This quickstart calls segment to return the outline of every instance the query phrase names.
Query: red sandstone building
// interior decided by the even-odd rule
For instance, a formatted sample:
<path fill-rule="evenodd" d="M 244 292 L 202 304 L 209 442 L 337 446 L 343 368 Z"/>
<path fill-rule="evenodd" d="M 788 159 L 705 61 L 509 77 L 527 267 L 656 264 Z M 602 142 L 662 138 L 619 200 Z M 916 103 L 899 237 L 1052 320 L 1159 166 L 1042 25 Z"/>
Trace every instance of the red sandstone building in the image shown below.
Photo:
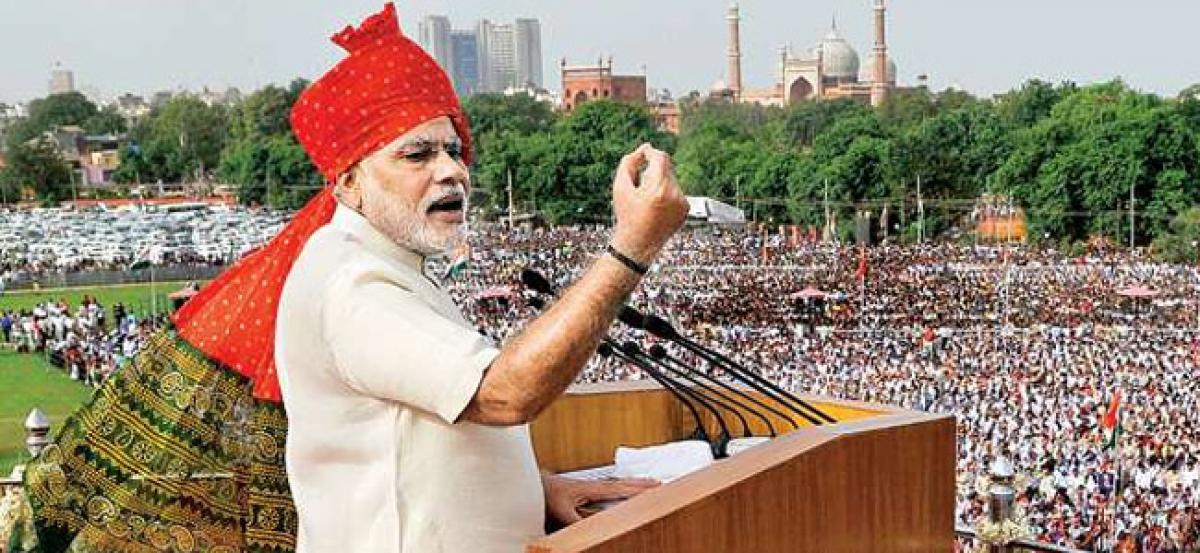
<path fill-rule="evenodd" d="M 647 84 L 645 75 L 614 75 L 612 71 L 612 57 L 606 61 L 598 60 L 597 66 L 582 66 L 568 67 L 565 58 L 560 62 L 563 92 L 562 99 L 562 107 L 564 111 L 571 111 L 581 104 L 594 99 L 610 99 L 621 102 L 645 105 L 647 96 Z"/>
<path fill-rule="evenodd" d="M 589 100 L 606 99 L 630 104 L 648 106 L 656 121 L 658 129 L 678 135 L 679 130 L 680 110 L 674 102 L 647 102 L 648 92 L 646 75 L 614 75 L 612 69 L 613 65 L 611 56 L 607 61 L 599 60 L 595 66 L 567 66 L 565 58 L 560 63 L 563 90 L 561 108 L 568 113 Z"/>

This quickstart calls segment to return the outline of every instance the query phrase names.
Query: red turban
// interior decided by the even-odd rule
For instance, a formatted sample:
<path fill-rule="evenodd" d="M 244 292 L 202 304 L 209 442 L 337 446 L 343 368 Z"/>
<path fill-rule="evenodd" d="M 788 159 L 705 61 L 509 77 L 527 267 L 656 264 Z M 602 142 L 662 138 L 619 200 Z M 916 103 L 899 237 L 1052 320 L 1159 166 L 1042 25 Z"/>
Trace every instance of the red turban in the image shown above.
<path fill-rule="evenodd" d="M 414 127 L 440 116 L 448 116 L 464 145 L 464 160 L 471 162 L 471 143 L 468 124 L 446 74 L 429 55 L 401 34 L 394 6 L 388 2 L 382 11 L 369 17 L 356 29 L 349 26 L 331 38 L 350 55 L 303 92 L 292 109 L 291 122 L 296 136 L 329 183 L 360 160 Z M 204 288 L 175 314 L 173 319 L 180 336 L 211 359 L 251 379 L 255 397 L 279 402 L 281 398 L 274 360 L 274 343 L 277 308 L 284 281 L 308 238 L 330 220 L 337 204 L 328 185 L 265 247 L 244 258 Z"/>
<path fill-rule="evenodd" d="M 411 128 L 439 116 L 449 116 L 469 157 L 470 147 L 469 128 L 449 79 L 433 59 L 418 46 L 401 33 L 393 4 L 388 3 L 381 12 L 370 17 L 358 28 L 347 27 L 332 37 L 333 41 L 347 50 L 350 55 L 304 92 L 291 112 L 291 122 L 296 135 L 326 179 L 331 182 L 364 157 L 390 142 Z"/>

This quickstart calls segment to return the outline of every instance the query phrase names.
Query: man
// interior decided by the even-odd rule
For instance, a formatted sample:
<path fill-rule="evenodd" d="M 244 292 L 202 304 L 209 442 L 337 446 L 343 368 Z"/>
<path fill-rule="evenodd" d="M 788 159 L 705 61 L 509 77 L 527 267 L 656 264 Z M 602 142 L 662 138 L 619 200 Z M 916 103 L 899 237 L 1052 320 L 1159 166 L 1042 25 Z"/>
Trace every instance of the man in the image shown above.
<path fill-rule="evenodd" d="M 545 511 L 564 522 L 574 521 L 579 501 L 631 495 L 653 483 L 639 480 L 606 485 L 574 483 L 538 473 L 526 424 L 557 398 L 582 369 L 648 265 L 686 217 L 687 205 L 673 177 L 670 158 L 646 144 L 621 160 L 613 187 L 615 226 L 611 248 L 558 302 L 503 349 L 498 349 L 468 324 L 447 294 L 423 270 L 427 256 L 448 254 L 462 241 L 470 187 L 467 161 L 470 140 L 447 77 L 426 54 L 401 35 L 390 4 L 360 27 L 334 37 L 352 56 L 302 95 L 292 117 L 299 138 L 334 186 L 337 207 L 330 222 L 310 237 L 288 275 L 279 303 L 274 356 L 288 419 L 287 470 L 299 520 L 297 551 L 512 552 L 542 533 Z M 398 100 L 390 88 L 381 93 L 396 105 L 378 117 L 393 120 L 365 153 L 351 142 L 375 132 L 377 121 L 362 121 L 367 130 L 353 128 L 364 103 L 375 103 L 372 81 L 389 81 L 391 87 L 419 85 L 425 92 Z M 390 70 L 383 58 L 402 60 L 407 68 Z"/>
<path fill-rule="evenodd" d="M 26 467 L 25 484 L 41 550 L 139 551 L 144 550 L 301 551 L 516 551 L 539 532 L 546 512 L 569 524 L 582 501 L 628 496 L 650 483 L 579 484 L 537 474 L 524 425 L 571 383 L 644 270 L 685 217 L 687 207 L 672 177 L 669 158 L 646 145 L 623 160 L 614 185 L 614 254 L 604 254 L 572 290 L 501 352 L 467 328 L 457 310 L 421 271 L 421 259 L 458 241 L 470 186 L 466 171 L 472 153 L 468 126 L 448 79 L 429 56 L 401 34 L 391 4 L 356 28 L 348 27 L 333 38 L 351 54 L 304 92 L 290 115 L 295 134 L 331 186 L 318 193 L 269 244 L 239 260 L 173 314 L 171 327 L 148 338 L 135 353 L 135 317 L 126 316 L 128 362 L 98 389 L 94 400 L 62 423 L 52 444 Z M 287 393 L 287 413 L 281 408 L 281 382 Z"/>

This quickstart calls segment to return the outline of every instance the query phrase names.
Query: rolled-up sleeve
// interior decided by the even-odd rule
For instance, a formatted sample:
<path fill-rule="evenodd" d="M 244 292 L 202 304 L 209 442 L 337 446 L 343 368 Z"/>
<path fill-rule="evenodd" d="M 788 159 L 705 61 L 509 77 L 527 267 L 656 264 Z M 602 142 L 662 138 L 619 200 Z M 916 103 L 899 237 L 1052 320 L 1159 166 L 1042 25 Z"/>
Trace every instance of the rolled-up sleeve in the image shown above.
<path fill-rule="evenodd" d="M 340 379 L 352 389 L 369 396 L 401 403 L 436 415 L 447 423 L 454 423 L 477 391 L 484 372 L 498 354 L 498 350 L 483 336 L 437 313 L 433 307 L 414 292 L 381 271 L 351 271 L 351 275 L 335 278 L 327 290 L 321 315 L 324 334 Z"/>

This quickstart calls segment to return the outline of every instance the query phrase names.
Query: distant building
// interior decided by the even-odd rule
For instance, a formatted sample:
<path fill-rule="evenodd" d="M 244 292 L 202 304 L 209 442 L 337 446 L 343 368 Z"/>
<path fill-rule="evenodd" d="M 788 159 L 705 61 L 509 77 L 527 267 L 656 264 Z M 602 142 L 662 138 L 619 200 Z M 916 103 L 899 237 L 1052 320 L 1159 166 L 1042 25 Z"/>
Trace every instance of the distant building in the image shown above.
<path fill-rule="evenodd" d="M 513 24 L 494 24 L 484 18 L 477 26 L 477 33 L 481 63 L 481 72 L 482 92 L 500 92 L 508 88 L 517 86 L 515 30 Z"/>
<path fill-rule="evenodd" d="M 515 20 L 513 37 L 515 45 L 516 82 L 517 86 L 539 89 L 544 86 L 543 80 L 540 24 L 537 19 L 524 18 Z"/>
<path fill-rule="evenodd" d="M 129 141 L 125 134 L 87 135 L 80 126 L 62 126 L 46 132 L 41 136 L 30 140 L 30 142 L 47 141 L 53 144 L 60 157 L 68 164 L 84 186 L 107 186 L 113 184 L 112 175 L 120 164 L 120 150 Z"/>
<path fill-rule="evenodd" d="M 450 35 L 451 64 L 446 68 L 450 75 L 457 94 L 461 96 L 468 96 L 479 92 L 481 88 L 479 46 L 476 32 L 467 30 L 453 30 Z"/>
<path fill-rule="evenodd" d="M 242 96 L 240 90 L 235 87 L 230 87 L 222 91 L 211 90 L 206 86 L 198 93 L 194 94 L 194 96 L 209 106 L 220 105 L 233 105 L 241 102 Z"/>
<path fill-rule="evenodd" d="M 595 66 L 568 66 L 565 58 L 560 61 L 562 88 L 562 109 L 569 112 L 588 101 L 596 99 L 609 99 L 620 102 L 645 105 L 647 97 L 646 77 L 642 75 L 614 75 L 612 71 L 612 57 L 606 63 L 601 58 Z"/>
<path fill-rule="evenodd" d="M 453 74 L 454 67 L 451 24 L 447 16 L 429 15 L 422 19 L 419 25 L 419 40 L 423 49 L 440 64 L 448 74 Z"/>
<path fill-rule="evenodd" d="M 426 16 L 420 23 L 419 43 L 446 71 L 450 77 L 457 93 L 464 96 L 479 93 L 501 93 L 511 89 L 540 91 L 544 86 L 540 25 L 538 19 L 520 18 L 511 23 L 494 23 L 485 19 L 479 21 L 473 30 L 453 29 L 450 20 L 444 16 Z"/>
<path fill-rule="evenodd" d="M 167 104 L 176 95 L 170 91 L 160 91 L 153 94 L 150 101 L 150 106 L 151 110 L 160 108 Z"/>
<path fill-rule="evenodd" d="M 119 114 L 128 120 L 133 120 L 141 118 L 149 114 L 151 110 L 150 106 L 143 97 L 127 93 L 115 99 L 114 106 Z"/>
<path fill-rule="evenodd" d="M 56 63 L 54 68 L 51 72 L 48 89 L 49 95 L 62 94 L 76 91 L 73 73 L 69 70 L 63 69 L 60 63 Z"/>
<path fill-rule="evenodd" d="M 552 106 L 556 106 L 560 105 L 560 98 L 551 91 L 543 88 L 537 88 L 530 86 L 524 87 L 514 87 L 504 90 L 503 94 L 507 96 L 512 96 L 522 94 L 531 97 L 537 101 L 549 104 Z"/>
<path fill-rule="evenodd" d="M 752 90 L 742 87 L 740 39 L 740 16 L 736 3 L 730 7 L 726 16 L 728 25 L 727 74 L 728 82 L 720 81 L 713 87 L 712 96 L 727 97 L 735 101 L 783 106 L 810 100 L 849 98 L 876 106 L 881 105 L 896 87 L 896 65 L 888 52 L 886 38 L 886 8 L 883 0 L 874 0 L 874 47 L 867 63 L 861 64 L 859 54 L 841 35 L 835 22 L 823 40 L 805 54 L 796 55 L 785 46 L 779 50 L 776 84 L 772 87 Z"/>

